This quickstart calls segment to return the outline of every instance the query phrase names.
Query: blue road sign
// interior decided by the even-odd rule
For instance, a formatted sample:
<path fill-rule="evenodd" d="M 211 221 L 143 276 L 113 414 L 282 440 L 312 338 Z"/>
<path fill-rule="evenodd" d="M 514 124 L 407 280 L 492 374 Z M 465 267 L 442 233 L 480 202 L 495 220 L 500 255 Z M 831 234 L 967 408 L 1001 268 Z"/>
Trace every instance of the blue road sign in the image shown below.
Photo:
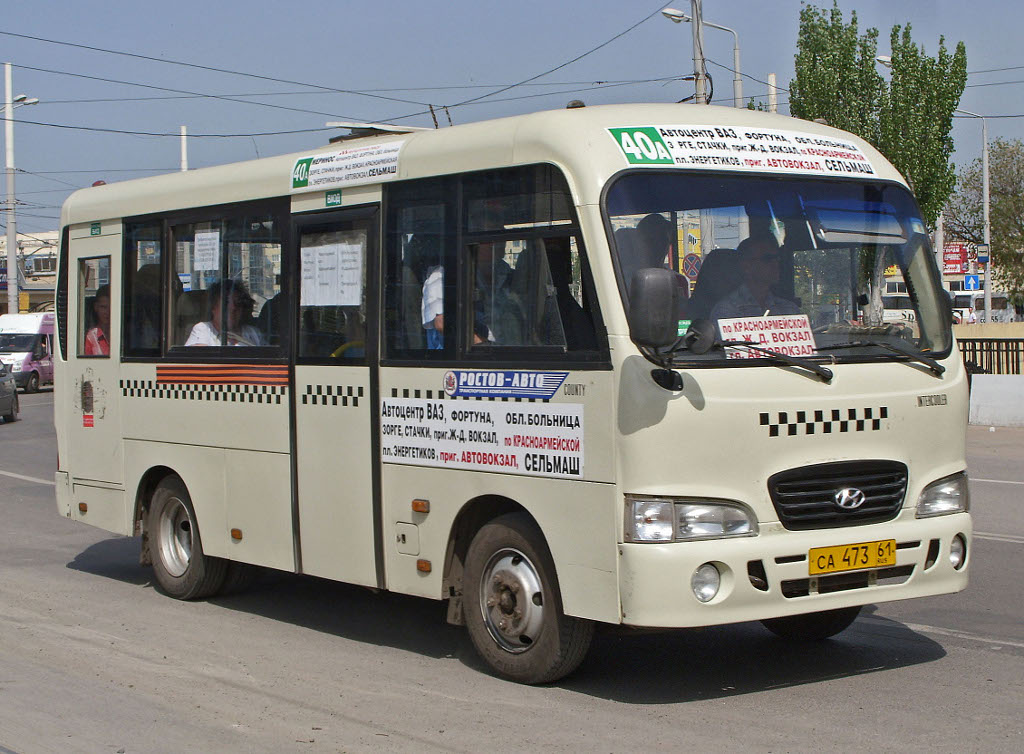
<path fill-rule="evenodd" d="M 973 274 L 965 275 L 964 288 L 971 291 L 980 290 L 980 282 L 979 275 Z"/>

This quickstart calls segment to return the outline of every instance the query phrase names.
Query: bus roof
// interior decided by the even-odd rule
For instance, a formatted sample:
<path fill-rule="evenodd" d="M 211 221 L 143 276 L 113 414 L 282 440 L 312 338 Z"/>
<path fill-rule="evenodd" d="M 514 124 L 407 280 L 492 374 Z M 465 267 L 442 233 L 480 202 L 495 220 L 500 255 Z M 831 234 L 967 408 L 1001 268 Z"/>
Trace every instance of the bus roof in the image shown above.
<path fill-rule="evenodd" d="M 79 190 L 69 197 L 62 210 L 62 226 L 186 208 L 289 195 L 293 193 L 292 172 L 301 158 L 348 150 L 402 143 L 396 168 L 386 179 L 404 179 L 546 162 L 567 168 L 571 188 L 580 204 L 597 204 L 608 178 L 638 164 L 617 136 L 620 129 L 663 135 L 672 149 L 685 143 L 722 144 L 715 135 L 732 130 L 764 167 L 732 166 L 712 160 L 681 166 L 703 171 L 710 169 L 800 175 L 798 167 L 850 156 L 846 144 L 871 168 L 871 175 L 853 175 L 906 183 L 896 170 L 866 141 L 840 130 L 783 115 L 727 107 L 668 104 L 631 104 L 598 106 L 547 111 L 412 133 L 387 133 L 322 146 L 304 152 L 108 184 Z M 806 139 L 810 156 L 791 153 L 773 133 L 796 133 Z"/>

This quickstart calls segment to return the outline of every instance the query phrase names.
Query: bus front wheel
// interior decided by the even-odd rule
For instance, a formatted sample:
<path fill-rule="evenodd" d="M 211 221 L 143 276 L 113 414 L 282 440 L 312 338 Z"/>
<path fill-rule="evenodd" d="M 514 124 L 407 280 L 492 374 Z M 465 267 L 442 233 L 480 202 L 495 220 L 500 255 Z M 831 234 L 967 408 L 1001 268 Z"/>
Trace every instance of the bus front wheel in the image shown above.
<path fill-rule="evenodd" d="M 481 657 L 500 675 L 519 682 L 533 684 L 555 681 L 575 670 L 582 661 L 590 645 L 594 629 L 592 622 L 564 616 L 552 558 L 541 533 L 532 520 L 522 514 L 506 514 L 483 526 L 470 543 L 465 566 L 465 619 L 470 638 Z"/>
<path fill-rule="evenodd" d="M 849 627 L 859 615 L 861 606 L 763 620 L 762 624 L 773 633 L 782 638 L 797 641 L 819 641 L 832 637 Z"/>
<path fill-rule="evenodd" d="M 147 517 L 148 539 L 155 577 L 159 585 L 169 595 L 180 600 L 191 600 L 209 596 L 217 592 L 225 581 L 227 561 L 204 555 L 195 513 L 188 492 L 181 480 L 175 477 L 169 477 L 160 483 L 153 494 Z"/>
<path fill-rule="evenodd" d="M 25 391 L 27 393 L 34 393 L 38 392 L 40 383 L 39 373 L 33 371 L 26 382 Z"/>

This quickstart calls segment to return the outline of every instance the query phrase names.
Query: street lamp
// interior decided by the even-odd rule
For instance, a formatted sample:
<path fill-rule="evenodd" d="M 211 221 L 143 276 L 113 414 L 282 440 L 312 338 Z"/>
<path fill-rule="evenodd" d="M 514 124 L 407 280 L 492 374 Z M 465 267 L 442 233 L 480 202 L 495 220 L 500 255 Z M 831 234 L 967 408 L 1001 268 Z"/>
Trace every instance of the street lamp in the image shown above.
<path fill-rule="evenodd" d="M 733 73 L 734 105 L 737 109 L 744 107 L 740 63 L 740 51 L 738 35 L 734 29 L 702 20 L 701 25 L 710 27 L 729 32 L 734 36 L 733 54 Z M 675 23 L 692 22 L 692 17 L 673 8 L 666 8 L 661 12 L 664 16 Z"/>
<path fill-rule="evenodd" d="M 986 117 L 976 113 L 956 108 L 954 112 L 959 113 L 982 120 L 983 149 L 982 162 L 983 208 L 983 235 L 984 243 L 988 248 L 989 260 L 985 266 L 985 278 L 984 297 L 986 322 L 992 322 L 992 305 L 991 298 L 992 276 L 992 263 L 990 239 L 990 187 L 989 154 L 987 123 Z"/>
<path fill-rule="evenodd" d="M 701 0 L 691 0 L 691 12 L 693 20 L 693 59 L 695 79 L 695 104 L 707 104 L 706 87 L 706 68 L 703 49 L 703 24 L 701 16 Z M 663 15 L 678 24 L 685 18 L 691 20 L 681 12 L 671 8 L 667 8 L 662 11 Z"/>
<path fill-rule="evenodd" d="M 15 207 L 15 178 L 13 132 L 15 108 L 39 103 L 38 98 L 29 98 L 23 94 L 13 96 L 11 64 L 5 62 L 5 104 L 0 112 L 4 112 L 5 124 L 6 168 L 6 182 L 8 210 L 6 235 L 7 243 L 7 273 L 8 313 L 17 313 L 19 309 L 18 303 L 17 246 Z"/>

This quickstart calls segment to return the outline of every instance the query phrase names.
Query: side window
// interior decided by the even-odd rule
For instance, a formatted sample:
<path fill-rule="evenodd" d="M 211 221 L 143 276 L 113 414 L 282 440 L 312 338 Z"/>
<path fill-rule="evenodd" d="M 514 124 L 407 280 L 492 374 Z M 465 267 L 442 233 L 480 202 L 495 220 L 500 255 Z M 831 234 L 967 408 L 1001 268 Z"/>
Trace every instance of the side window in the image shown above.
<path fill-rule="evenodd" d="M 458 321 L 455 311 L 455 295 L 458 276 L 455 258 L 454 210 L 457 185 L 454 179 L 445 178 L 409 182 L 389 188 L 389 213 L 386 225 L 384 333 L 386 357 L 434 359 L 453 357 L 455 345 L 455 331 Z"/>
<path fill-rule="evenodd" d="M 277 219 L 271 215 L 253 215 L 172 225 L 171 236 L 174 255 L 169 289 L 170 327 L 169 345 L 173 347 L 220 346 L 272 346 L 278 344 L 284 320 L 280 315 L 285 310 L 281 282 L 281 242 Z"/>
<path fill-rule="evenodd" d="M 111 297 L 109 281 L 110 271 L 110 256 L 80 260 L 78 267 L 78 353 L 80 357 L 109 357 L 111 340 L 110 303 Z M 47 335 L 43 339 L 44 350 L 50 351 L 46 342 Z"/>
<path fill-rule="evenodd" d="M 160 223 L 125 224 L 125 246 L 123 318 L 124 354 L 132 356 L 154 356 L 160 353 L 162 272 L 162 227 Z"/>
<path fill-rule="evenodd" d="M 597 350 L 598 346 L 589 286 L 584 281 L 585 261 L 567 186 L 561 174 L 550 166 L 542 165 L 467 176 L 464 189 L 463 234 L 468 261 L 473 314 L 468 344 L 470 351 L 492 347 L 525 347 L 557 352 Z"/>
<path fill-rule="evenodd" d="M 582 358 L 595 359 L 599 350 L 596 305 L 589 271 L 569 189 L 561 172 L 548 164 L 389 184 L 384 273 L 384 323 L 385 357 L 421 359 L 489 358 L 500 354 L 500 349 L 532 349 L 531 357 L 555 359 L 568 352 L 591 352 Z"/>
<path fill-rule="evenodd" d="M 366 272 L 369 237 L 369 227 L 354 227 L 350 229 L 311 228 L 302 232 L 300 239 L 301 286 L 300 291 L 299 354 L 301 358 L 360 360 L 365 359 L 367 331 Z"/>

